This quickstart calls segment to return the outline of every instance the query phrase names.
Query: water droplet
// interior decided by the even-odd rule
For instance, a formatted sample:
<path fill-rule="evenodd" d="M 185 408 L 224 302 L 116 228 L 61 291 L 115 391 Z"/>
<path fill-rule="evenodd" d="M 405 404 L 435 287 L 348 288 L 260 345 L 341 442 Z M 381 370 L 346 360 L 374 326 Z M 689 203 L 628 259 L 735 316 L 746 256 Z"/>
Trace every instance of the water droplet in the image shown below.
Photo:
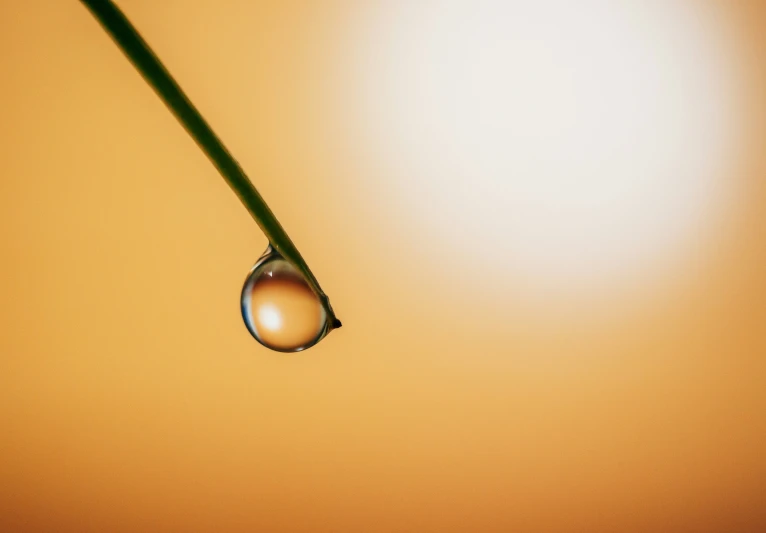
<path fill-rule="evenodd" d="M 270 349 L 282 352 L 296 352 L 309 348 L 321 340 L 329 331 L 328 318 L 326 310 L 303 276 L 285 259 L 270 246 L 250 271 L 243 288 L 241 300 L 242 316 L 249 331 L 258 342 Z"/>

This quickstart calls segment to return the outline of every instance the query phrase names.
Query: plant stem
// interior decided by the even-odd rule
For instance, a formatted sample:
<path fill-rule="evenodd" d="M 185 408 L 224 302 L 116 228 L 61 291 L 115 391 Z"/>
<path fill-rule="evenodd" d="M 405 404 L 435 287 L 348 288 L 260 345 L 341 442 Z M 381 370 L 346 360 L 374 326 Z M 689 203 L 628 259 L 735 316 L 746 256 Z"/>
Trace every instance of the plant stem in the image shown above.
<path fill-rule="evenodd" d="M 240 199 L 263 232 L 274 249 L 301 272 L 328 312 L 330 329 L 342 326 L 335 316 L 328 299 L 301 255 L 275 216 L 242 169 L 147 44 L 123 13 L 111 0 L 81 0 L 125 54 L 148 83 L 152 87 L 207 156 Z"/>

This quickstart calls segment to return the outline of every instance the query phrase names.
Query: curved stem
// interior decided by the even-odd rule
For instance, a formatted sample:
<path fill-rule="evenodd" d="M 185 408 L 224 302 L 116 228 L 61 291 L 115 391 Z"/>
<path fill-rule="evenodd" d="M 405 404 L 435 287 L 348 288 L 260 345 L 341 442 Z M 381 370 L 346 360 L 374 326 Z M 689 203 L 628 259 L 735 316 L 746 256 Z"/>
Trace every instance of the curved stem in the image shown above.
<path fill-rule="evenodd" d="M 160 97 L 182 125 L 205 153 L 237 195 L 268 239 L 273 248 L 302 273 L 327 310 L 331 328 L 338 328 L 341 324 L 334 314 L 326 296 L 303 258 L 275 216 L 242 169 L 147 44 L 123 13 L 111 0 L 81 0 L 125 54 L 144 78 Z"/>

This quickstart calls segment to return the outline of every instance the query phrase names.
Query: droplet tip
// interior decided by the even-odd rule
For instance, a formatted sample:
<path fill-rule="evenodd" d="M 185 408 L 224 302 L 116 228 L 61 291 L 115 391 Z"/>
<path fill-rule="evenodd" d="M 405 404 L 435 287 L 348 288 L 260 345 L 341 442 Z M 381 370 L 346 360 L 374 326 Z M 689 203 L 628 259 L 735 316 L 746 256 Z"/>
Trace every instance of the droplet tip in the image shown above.
<path fill-rule="evenodd" d="M 333 329 L 337 329 L 341 327 L 342 327 L 342 325 L 341 321 L 334 317 L 332 325 Z"/>

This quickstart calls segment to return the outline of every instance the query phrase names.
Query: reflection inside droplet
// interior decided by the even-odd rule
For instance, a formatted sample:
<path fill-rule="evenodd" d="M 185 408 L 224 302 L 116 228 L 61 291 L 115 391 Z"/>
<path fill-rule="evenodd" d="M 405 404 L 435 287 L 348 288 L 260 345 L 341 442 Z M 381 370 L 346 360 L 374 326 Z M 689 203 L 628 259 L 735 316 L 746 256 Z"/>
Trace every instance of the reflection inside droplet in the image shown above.
<path fill-rule="evenodd" d="M 252 269 L 245 282 L 242 293 L 241 306 L 243 318 L 248 329 L 258 342 L 273 350 L 284 352 L 294 352 L 303 350 L 316 344 L 328 332 L 327 312 L 314 292 L 302 276 L 291 264 L 270 248 L 269 248 Z"/>
<path fill-rule="evenodd" d="M 259 311 L 259 318 L 262 325 L 267 329 L 271 331 L 275 331 L 280 329 L 282 325 L 282 318 L 277 308 L 272 305 L 266 304 Z"/>

